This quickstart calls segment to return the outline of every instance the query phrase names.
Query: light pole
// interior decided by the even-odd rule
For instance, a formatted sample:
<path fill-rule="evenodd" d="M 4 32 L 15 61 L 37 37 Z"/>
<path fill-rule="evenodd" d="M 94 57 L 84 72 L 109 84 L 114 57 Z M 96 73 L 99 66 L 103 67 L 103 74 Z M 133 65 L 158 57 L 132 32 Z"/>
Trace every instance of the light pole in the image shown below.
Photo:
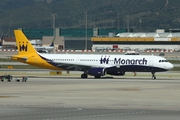
<path fill-rule="evenodd" d="M 53 29 L 53 33 L 54 37 L 56 36 L 55 31 L 55 20 L 57 15 L 55 14 L 53 14 L 53 21 L 52 25 Z"/>
<path fill-rule="evenodd" d="M 55 14 L 51 15 L 53 16 L 53 21 L 52 25 L 53 29 L 53 36 L 54 36 L 52 41 L 53 45 L 56 38 L 56 33 L 55 20 L 57 15 Z M 54 51 L 55 54 L 55 49 L 53 49 Z"/>
<path fill-rule="evenodd" d="M 120 27 L 119 22 L 119 11 L 118 13 L 117 20 L 118 18 L 117 23 L 117 27 L 119 30 L 119 25 Z"/>
<path fill-rule="evenodd" d="M 87 11 L 85 11 L 85 19 L 86 23 L 85 27 L 86 31 L 86 39 L 85 44 L 85 48 L 87 51 Z"/>

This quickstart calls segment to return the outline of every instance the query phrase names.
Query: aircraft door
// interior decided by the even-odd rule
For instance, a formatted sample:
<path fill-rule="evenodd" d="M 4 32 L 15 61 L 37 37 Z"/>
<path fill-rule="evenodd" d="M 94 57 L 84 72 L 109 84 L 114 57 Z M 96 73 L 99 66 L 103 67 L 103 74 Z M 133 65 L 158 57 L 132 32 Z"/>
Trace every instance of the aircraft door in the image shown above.
<path fill-rule="evenodd" d="M 76 58 L 76 63 L 80 63 L 80 58 L 78 58 L 80 57 Z"/>
<path fill-rule="evenodd" d="M 153 56 L 150 56 L 149 61 L 149 66 L 153 66 L 153 61 L 154 63 L 153 59 Z"/>

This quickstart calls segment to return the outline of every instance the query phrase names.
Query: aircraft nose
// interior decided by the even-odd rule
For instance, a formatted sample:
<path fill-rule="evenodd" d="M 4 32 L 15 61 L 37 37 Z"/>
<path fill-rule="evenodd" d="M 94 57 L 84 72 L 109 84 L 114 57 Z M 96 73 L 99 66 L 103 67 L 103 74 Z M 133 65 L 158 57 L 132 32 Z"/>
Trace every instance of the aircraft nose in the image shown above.
<path fill-rule="evenodd" d="M 170 63 L 169 63 L 167 67 L 168 70 L 169 68 L 169 70 L 174 68 L 174 65 Z"/>

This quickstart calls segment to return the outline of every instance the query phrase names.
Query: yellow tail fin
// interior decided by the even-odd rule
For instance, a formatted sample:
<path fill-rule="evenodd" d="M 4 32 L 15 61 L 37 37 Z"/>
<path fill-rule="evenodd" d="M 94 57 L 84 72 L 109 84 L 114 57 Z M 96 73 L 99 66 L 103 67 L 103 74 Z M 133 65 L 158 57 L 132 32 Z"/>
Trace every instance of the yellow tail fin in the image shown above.
<path fill-rule="evenodd" d="M 32 46 L 30 42 L 26 37 L 21 30 L 14 30 L 15 37 L 16 41 L 16 43 L 18 50 L 19 55 L 27 54 L 31 53 L 35 53 L 36 55 L 37 52 L 33 46 Z"/>
<path fill-rule="evenodd" d="M 30 65 L 47 69 L 59 70 L 63 70 L 62 69 L 55 66 L 54 65 L 47 62 L 46 58 L 44 58 L 40 55 L 37 53 L 36 49 L 32 46 L 30 42 L 26 37 L 21 30 L 14 30 L 15 38 L 16 38 L 16 42 L 18 50 L 19 55 L 14 55 L 13 54 L 12 59 L 20 62 L 26 63 Z"/>

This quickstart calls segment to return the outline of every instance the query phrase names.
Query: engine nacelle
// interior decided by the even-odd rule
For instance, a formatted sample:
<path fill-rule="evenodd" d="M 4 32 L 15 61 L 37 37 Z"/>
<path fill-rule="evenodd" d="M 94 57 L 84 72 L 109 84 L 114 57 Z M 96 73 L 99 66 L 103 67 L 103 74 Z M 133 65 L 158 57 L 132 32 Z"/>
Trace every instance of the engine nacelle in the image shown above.
<path fill-rule="evenodd" d="M 104 76 L 106 73 L 106 69 L 104 68 L 92 68 L 88 70 L 88 74 L 94 76 Z"/>
<path fill-rule="evenodd" d="M 118 75 L 121 76 L 125 75 L 125 71 L 111 71 L 106 74 L 114 75 Z"/>

